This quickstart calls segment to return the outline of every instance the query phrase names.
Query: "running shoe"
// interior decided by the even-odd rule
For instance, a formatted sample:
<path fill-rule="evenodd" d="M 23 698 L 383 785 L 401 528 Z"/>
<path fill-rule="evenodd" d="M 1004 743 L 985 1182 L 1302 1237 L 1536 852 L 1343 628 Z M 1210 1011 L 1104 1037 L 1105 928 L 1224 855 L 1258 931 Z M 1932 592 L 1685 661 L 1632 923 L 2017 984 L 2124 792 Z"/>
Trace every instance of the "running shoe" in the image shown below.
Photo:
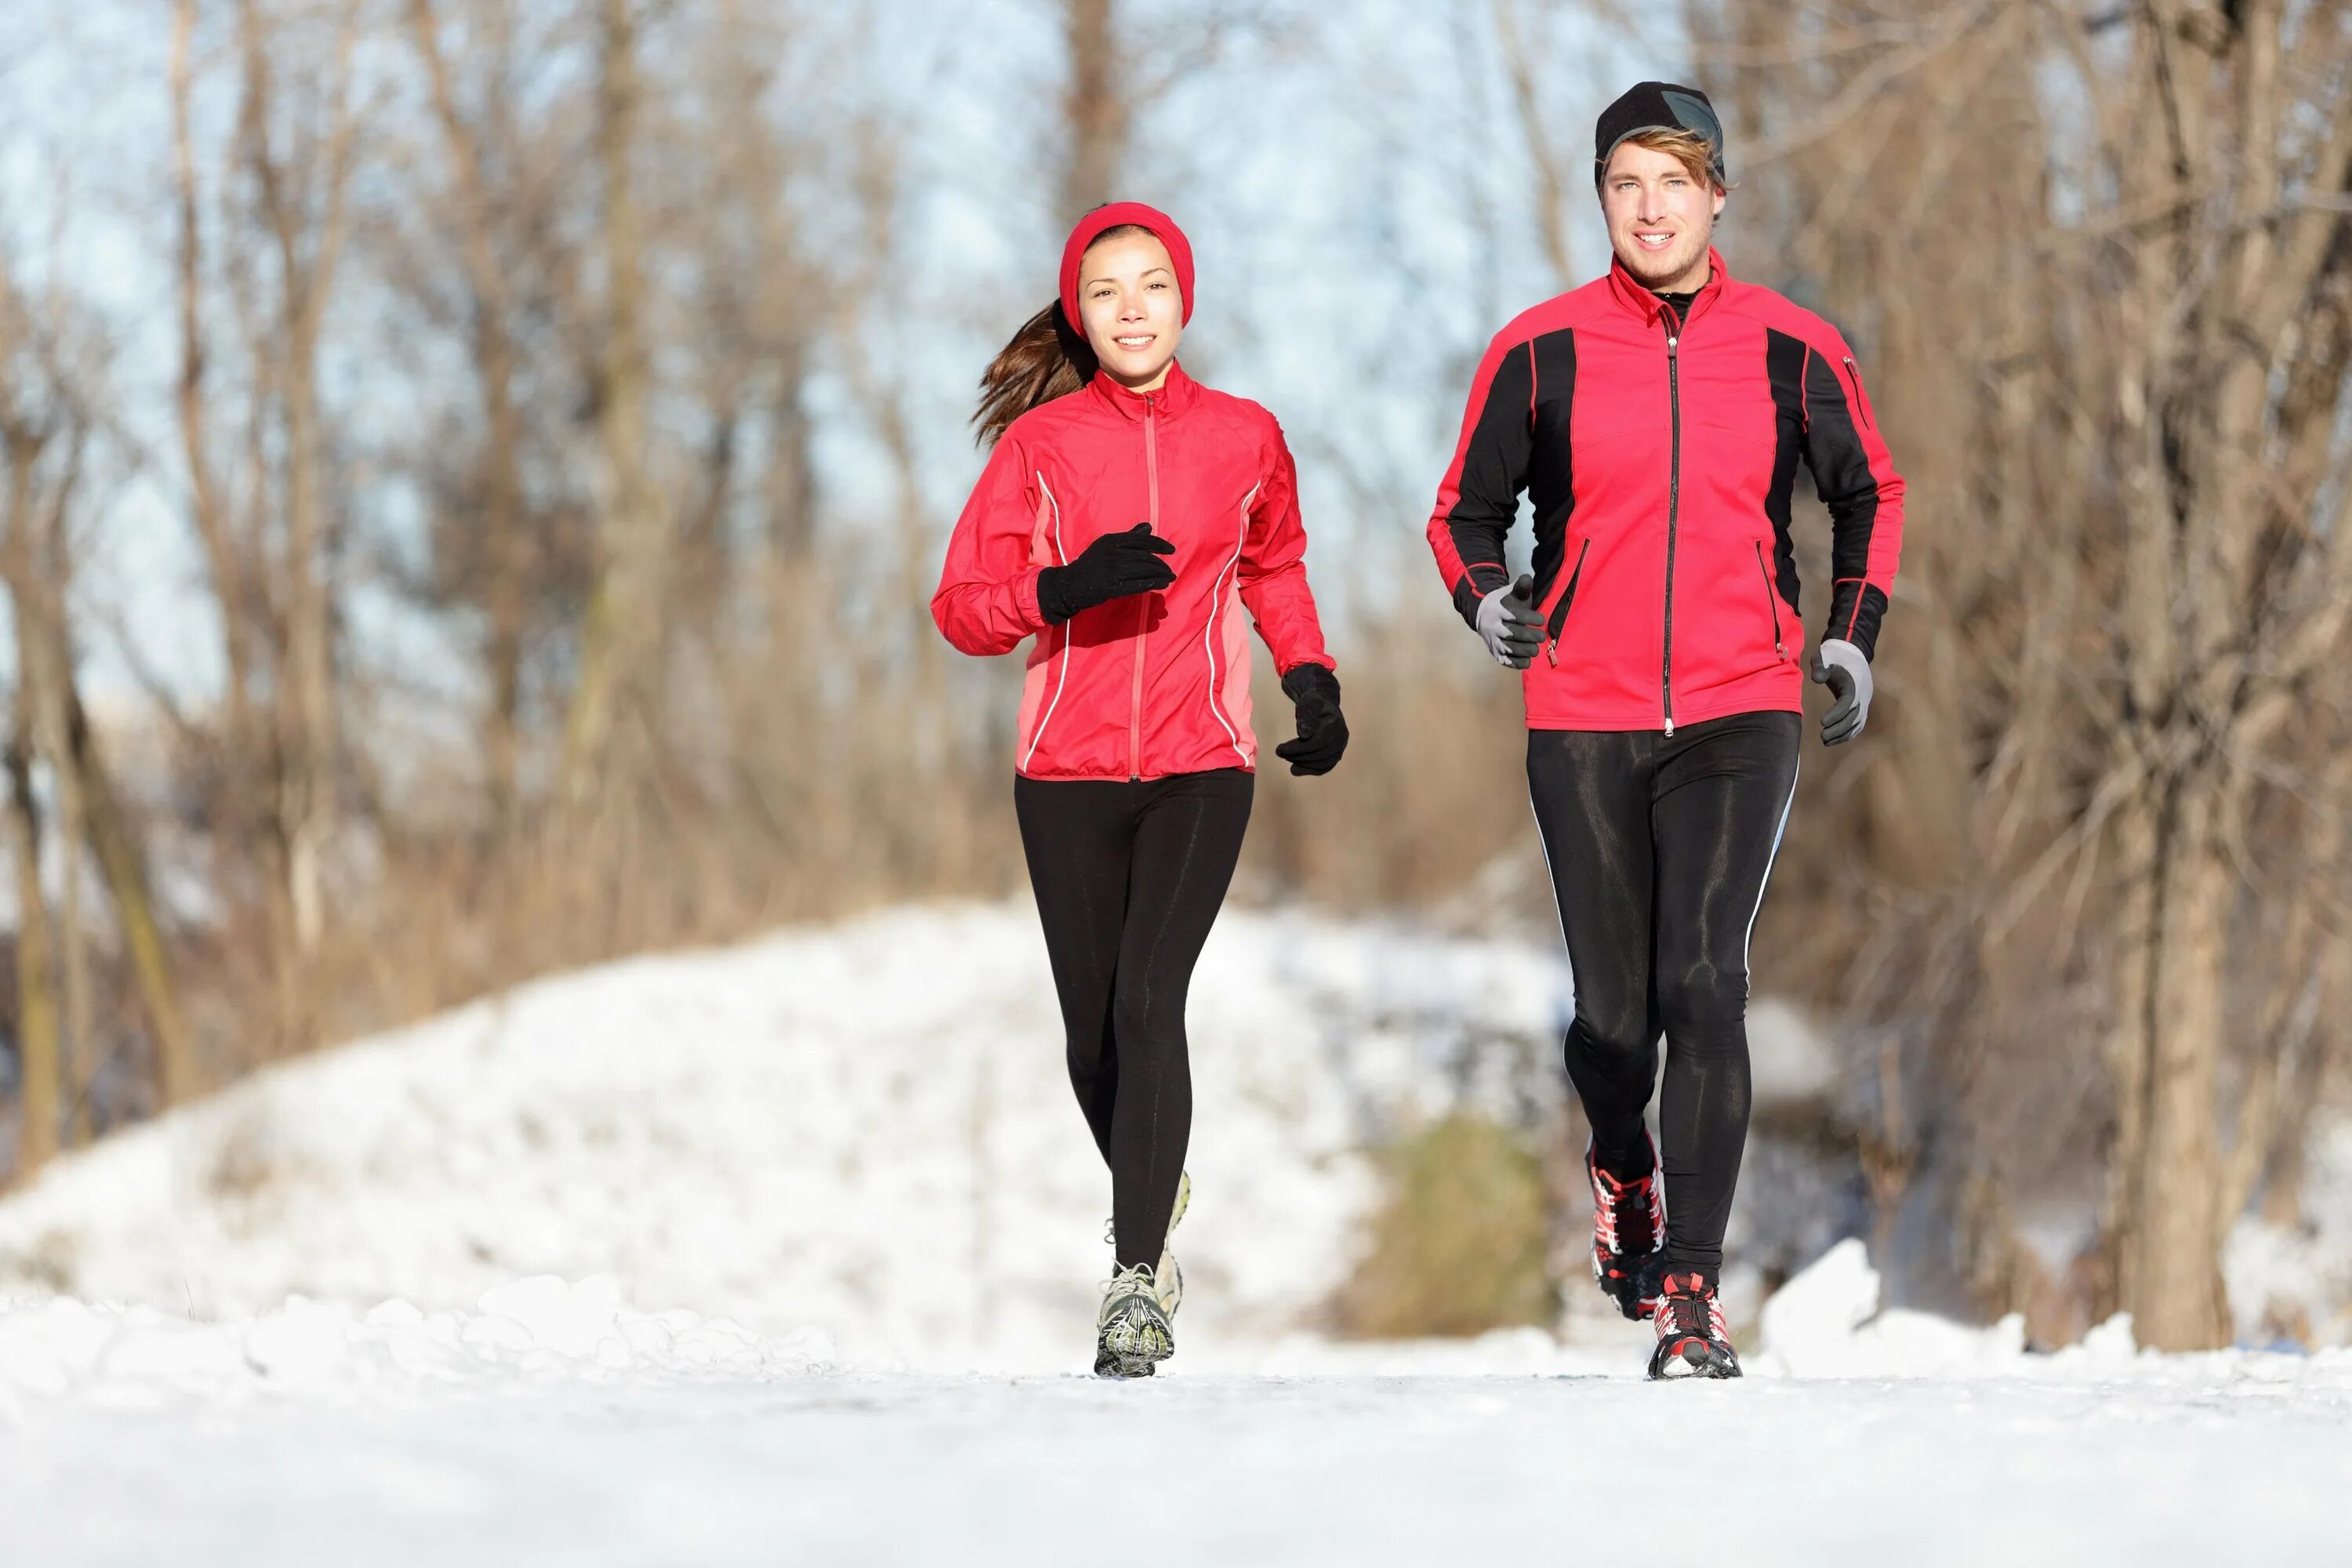
<path fill-rule="evenodd" d="M 1102 1287 L 1103 1300 L 1097 1320 L 1097 1347 L 1094 1368 L 1097 1376 L 1118 1379 L 1153 1376 L 1157 1363 L 1173 1354 L 1172 1329 L 1160 1301 L 1152 1268 L 1146 1264 L 1115 1269 L 1112 1279 Z"/>
<path fill-rule="evenodd" d="M 1654 1283 L 1645 1290 L 1643 1266 L 1655 1255 L 1664 1237 L 1663 1188 L 1654 1142 L 1651 1142 L 1651 1173 L 1639 1178 L 1622 1179 L 1602 1169 L 1589 1143 L 1585 1163 L 1592 1194 L 1594 1237 L 1591 1265 L 1596 1281 L 1628 1320 L 1640 1321 L 1650 1318 L 1656 1304 Z"/>
<path fill-rule="evenodd" d="M 1659 1281 L 1660 1293 L 1654 1317 L 1657 1342 L 1648 1370 L 1649 1379 L 1733 1379 L 1742 1374 L 1713 1283 L 1696 1272 L 1666 1272 Z"/>

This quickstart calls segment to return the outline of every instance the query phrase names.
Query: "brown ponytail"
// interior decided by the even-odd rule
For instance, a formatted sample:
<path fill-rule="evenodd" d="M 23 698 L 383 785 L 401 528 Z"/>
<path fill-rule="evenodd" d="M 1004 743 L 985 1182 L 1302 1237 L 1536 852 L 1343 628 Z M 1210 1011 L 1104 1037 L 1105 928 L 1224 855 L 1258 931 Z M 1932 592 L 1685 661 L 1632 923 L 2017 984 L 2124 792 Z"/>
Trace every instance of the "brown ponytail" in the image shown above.
<path fill-rule="evenodd" d="M 992 446 L 1013 421 L 1029 410 L 1085 385 L 1099 367 L 1096 355 L 1082 335 L 1066 321 L 1058 300 L 1028 320 L 988 366 L 981 379 L 982 399 L 973 419 L 980 445 Z"/>

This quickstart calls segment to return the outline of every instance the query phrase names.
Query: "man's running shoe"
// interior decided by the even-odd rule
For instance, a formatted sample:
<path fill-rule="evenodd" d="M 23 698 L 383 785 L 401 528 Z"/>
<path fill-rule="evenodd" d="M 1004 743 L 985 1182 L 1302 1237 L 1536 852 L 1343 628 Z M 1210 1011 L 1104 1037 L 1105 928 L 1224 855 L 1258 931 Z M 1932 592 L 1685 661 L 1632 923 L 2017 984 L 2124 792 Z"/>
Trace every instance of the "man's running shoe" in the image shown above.
<path fill-rule="evenodd" d="M 1664 1233 L 1663 1190 L 1655 1148 L 1652 1141 L 1650 1174 L 1622 1181 L 1601 1168 L 1590 1143 L 1585 1161 L 1593 1200 L 1594 1229 L 1592 1265 L 1595 1279 L 1629 1321 L 1649 1319 L 1656 1304 L 1654 1284 L 1645 1291 L 1643 1267 L 1657 1251 Z"/>
<path fill-rule="evenodd" d="M 1172 1252 L 1164 1240 L 1163 1250 L 1155 1271 L 1160 1301 L 1165 1313 L 1171 1319 L 1181 1305 L 1184 1289 L 1181 1270 Z M 1188 1172 L 1181 1172 L 1168 1228 L 1171 1237 L 1190 1205 L 1191 1184 Z M 1107 1245 L 1116 1246 L 1115 1221 L 1107 1221 L 1104 1240 Z"/>
<path fill-rule="evenodd" d="M 1696 1273 L 1670 1271 L 1663 1276 L 1654 1317 L 1656 1345 L 1647 1371 L 1651 1380 L 1692 1378 L 1726 1379 L 1741 1377 L 1739 1363 L 1713 1284 Z"/>
<path fill-rule="evenodd" d="M 1113 1278 L 1104 1285 L 1097 1323 L 1097 1348 L 1094 1369 L 1096 1375 L 1121 1379 L 1153 1375 L 1157 1363 L 1173 1354 L 1172 1329 L 1160 1302 L 1152 1268 L 1147 1264 L 1115 1269 Z"/>

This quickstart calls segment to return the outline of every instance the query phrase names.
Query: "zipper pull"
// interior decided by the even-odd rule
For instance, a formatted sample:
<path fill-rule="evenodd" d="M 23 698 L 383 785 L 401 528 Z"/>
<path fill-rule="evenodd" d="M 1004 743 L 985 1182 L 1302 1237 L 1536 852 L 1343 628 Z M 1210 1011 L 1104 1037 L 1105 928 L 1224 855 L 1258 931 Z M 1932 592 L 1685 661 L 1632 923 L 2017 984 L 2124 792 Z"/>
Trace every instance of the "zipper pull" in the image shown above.
<path fill-rule="evenodd" d="M 1669 717 L 1664 722 L 1663 733 L 1664 737 L 1671 738 L 1675 732 L 1675 724 Z"/>
<path fill-rule="evenodd" d="M 1554 668 L 1558 666 L 1557 654 L 1558 638 L 1554 637 L 1547 645 L 1546 651 L 1548 659 Z"/>

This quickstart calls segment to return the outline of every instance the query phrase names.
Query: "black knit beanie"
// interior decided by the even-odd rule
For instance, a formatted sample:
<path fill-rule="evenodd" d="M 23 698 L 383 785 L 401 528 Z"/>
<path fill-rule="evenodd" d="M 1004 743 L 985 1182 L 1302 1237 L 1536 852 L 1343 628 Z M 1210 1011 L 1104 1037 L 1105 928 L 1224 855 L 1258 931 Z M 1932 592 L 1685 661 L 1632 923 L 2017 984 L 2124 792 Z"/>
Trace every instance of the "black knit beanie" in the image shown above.
<path fill-rule="evenodd" d="M 1705 139 L 1711 152 L 1713 172 L 1718 184 L 1729 184 L 1724 163 L 1724 131 L 1706 94 L 1697 89 L 1667 82 L 1643 81 L 1626 91 L 1605 110 L 1597 121 L 1595 138 L 1595 180 L 1597 185 L 1612 153 L 1627 137 L 1647 130 L 1685 131 Z"/>

